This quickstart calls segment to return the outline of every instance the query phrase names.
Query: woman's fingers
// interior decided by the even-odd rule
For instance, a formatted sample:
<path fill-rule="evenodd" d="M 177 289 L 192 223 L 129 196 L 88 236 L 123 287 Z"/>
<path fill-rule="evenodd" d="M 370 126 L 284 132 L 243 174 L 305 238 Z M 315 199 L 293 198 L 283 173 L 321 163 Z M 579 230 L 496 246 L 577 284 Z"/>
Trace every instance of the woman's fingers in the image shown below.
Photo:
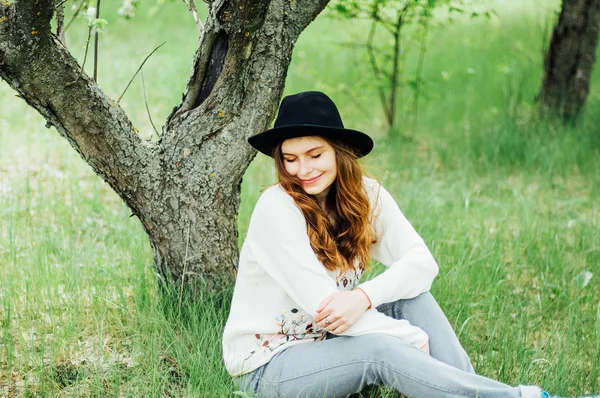
<path fill-rule="evenodd" d="M 327 318 L 330 323 L 326 324 L 324 319 L 319 325 L 320 326 L 329 332 L 336 334 L 345 331 L 349 326 L 345 318 L 339 317 L 336 318 L 331 315 Z"/>
<path fill-rule="evenodd" d="M 334 294 L 329 295 L 329 296 L 322 300 L 318 307 L 317 306 L 316 312 L 319 313 L 333 300 L 334 296 Z"/>
<path fill-rule="evenodd" d="M 323 317 L 319 322 L 318 320 L 318 324 L 320 327 L 328 330 L 328 328 L 336 321 L 330 316 L 332 315 L 328 314 L 327 315 Z"/>
<path fill-rule="evenodd" d="M 318 324 L 320 327 L 325 329 L 329 331 L 336 329 L 334 328 L 340 325 L 340 317 L 338 316 L 332 315 L 332 313 L 328 311 L 328 314 L 322 318 L 322 319 Z M 333 326 L 336 325 L 335 327 Z"/>
<path fill-rule="evenodd" d="M 331 312 L 332 310 L 325 307 L 319 312 L 318 312 L 313 316 L 313 320 L 318 323 L 320 324 L 323 321 L 329 316 L 331 315 Z"/>
<path fill-rule="evenodd" d="M 332 320 L 330 317 L 329 319 L 331 323 L 326 325 L 325 328 L 327 331 L 335 334 L 335 332 L 336 330 L 344 325 L 344 322 L 341 320 Z"/>
<path fill-rule="evenodd" d="M 328 331 L 333 334 L 339 334 L 343 333 L 347 328 L 348 330 L 348 325 L 347 325 L 344 323 L 343 323 L 339 326 L 333 325 L 332 330 Z"/>

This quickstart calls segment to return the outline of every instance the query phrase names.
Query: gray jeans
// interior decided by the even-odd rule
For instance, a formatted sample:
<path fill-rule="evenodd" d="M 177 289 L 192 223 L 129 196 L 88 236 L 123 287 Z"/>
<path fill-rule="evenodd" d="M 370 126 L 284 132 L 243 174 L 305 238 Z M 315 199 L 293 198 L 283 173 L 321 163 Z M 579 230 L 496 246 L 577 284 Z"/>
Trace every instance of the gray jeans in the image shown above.
<path fill-rule="evenodd" d="M 241 390 L 258 397 L 346 397 L 359 392 L 369 385 L 385 385 L 410 397 L 437 398 L 474 397 L 484 398 L 507 397 L 522 397 L 521 388 L 509 386 L 475 374 L 468 356 L 463 349 L 443 312 L 431 294 L 427 292 L 415 298 L 380 305 L 377 310 L 395 319 L 405 319 L 424 330 L 429 336 L 431 357 L 418 349 L 402 343 L 397 338 L 381 334 L 371 334 L 351 337 L 328 334 L 327 339 L 318 342 L 296 345 L 279 352 L 268 363 L 249 373 L 236 378 Z M 523 387 L 538 397 L 540 393 L 536 387 Z"/>

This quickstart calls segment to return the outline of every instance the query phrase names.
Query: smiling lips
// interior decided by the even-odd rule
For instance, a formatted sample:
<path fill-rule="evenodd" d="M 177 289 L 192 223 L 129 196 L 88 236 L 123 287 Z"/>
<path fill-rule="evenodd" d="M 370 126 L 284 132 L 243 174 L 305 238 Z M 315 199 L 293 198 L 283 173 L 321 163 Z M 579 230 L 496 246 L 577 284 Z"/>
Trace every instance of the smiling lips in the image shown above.
<path fill-rule="evenodd" d="M 302 180 L 301 178 L 302 183 L 305 184 L 310 184 L 314 182 L 322 176 L 324 174 L 322 174 L 318 176 L 313 178 L 314 179 Z"/>

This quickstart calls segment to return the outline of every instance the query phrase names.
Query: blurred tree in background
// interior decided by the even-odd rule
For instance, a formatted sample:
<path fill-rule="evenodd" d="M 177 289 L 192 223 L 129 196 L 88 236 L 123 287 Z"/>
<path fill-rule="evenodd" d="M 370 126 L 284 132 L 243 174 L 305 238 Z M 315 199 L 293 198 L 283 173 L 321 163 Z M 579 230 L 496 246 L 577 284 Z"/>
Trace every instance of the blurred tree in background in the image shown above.
<path fill-rule="evenodd" d="M 86 56 L 91 34 L 106 25 L 99 17 L 98 1 L 13 0 L 0 2 L 0 75 L 29 105 L 37 110 L 81 156 L 117 193 L 140 220 L 150 239 L 157 274 L 181 294 L 187 286 L 194 290 L 219 291 L 234 279 L 238 255 L 236 220 L 239 206 L 241 179 L 256 151 L 246 144 L 247 137 L 265 129 L 271 121 L 281 96 L 293 48 L 299 35 L 327 4 L 328 0 L 311 0 L 300 3 L 283 0 L 228 0 L 209 2 L 207 22 L 201 23 L 194 8 L 193 13 L 201 32 L 185 94 L 168 119 L 157 142 L 143 141 L 118 101 L 107 96 L 72 55 L 64 44 L 64 30 L 75 16 L 65 17 L 63 10 L 73 10 L 73 14 L 85 13 L 89 17 Z M 133 17 L 137 1 L 124 1 L 121 13 L 127 17 Z M 56 33 L 50 27 L 55 15 L 57 24 Z M 189 0 L 185 2 L 192 11 L 193 2 Z"/>
<path fill-rule="evenodd" d="M 412 99 L 410 114 L 413 124 L 418 120 L 419 101 L 425 82 L 422 76 L 430 23 L 434 17 L 434 11 L 446 13 L 446 19 L 451 21 L 453 14 L 468 14 L 472 17 L 483 15 L 490 18 L 492 11 L 482 11 L 478 12 L 473 9 L 467 11 L 468 1 L 459 0 L 335 0 L 331 4 L 331 15 L 345 19 L 360 19 L 367 20 L 370 26 L 364 45 L 372 74 L 370 78 L 377 87 L 380 103 L 383 109 L 388 127 L 393 134 L 396 130 L 400 93 L 405 86 L 412 91 Z M 405 77 L 405 61 L 409 52 L 416 48 L 419 52 L 417 65 L 413 76 Z M 382 32 L 385 37 L 378 36 L 378 32 Z"/>
<path fill-rule="evenodd" d="M 546 53 L 545 62 L 545 73 L 539 93 L 539 99 L 542 109 L 557 115 L 567 121 L 575 121 L 581 113 L 589 93 L 591 76 L 595 60 L 600 30 L 600 0 L 562 0 L 562 8 L 557 23 L 554 28 L 550 44 Z"/>
<path fill-rule="evenodd" d="M 414 97 L 414 106 L 418 109 L 418 101 L 419 89 L 421 82 L 421 73 L 429 24 L 434 7 L 448 4 L 449 0 L 408 0 L 404 1 L 390 0 L 336 0 L 332 5 L 333 15 L 343 18 L 352 19 L 364 19 L 369 21 L 370 27 L 368 35 L 364 44 L 366 49 L 374 83 L 377 87 L 380 103 L 383 109 L 387 124 L 390 129 L 395 128 L 398 96 L 402 86 L 407 85 L 413 89 Z M 406 79 L 403 77 L 404 64 L 410 43 L 406 38 L 409 34 L 419 42 L 420 48 L 419 66 L 415 77 Z M 378 30 L 386 34 L 386 40 L 376 37 Z M 406 32 L 411 25 L 414 30 Z"/>

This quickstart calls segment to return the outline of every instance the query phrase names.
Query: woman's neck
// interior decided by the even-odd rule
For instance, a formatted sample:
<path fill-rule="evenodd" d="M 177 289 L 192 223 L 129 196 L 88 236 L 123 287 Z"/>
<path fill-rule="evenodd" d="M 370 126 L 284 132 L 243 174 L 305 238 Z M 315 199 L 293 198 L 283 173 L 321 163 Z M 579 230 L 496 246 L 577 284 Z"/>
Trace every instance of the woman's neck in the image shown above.
<path fill-rule="evenodd" d="M 321 198 L 317 198 L 317 202 L 323 211 L 326 211 L 326 198 L 320 199 Z"/>
<path fill-rule="evenodd" d="M 320 207 L 325 211 L 326 210 L 327 198 L 329 190 L 329 188 L 319 194 L 315 195 L 315 198 Z"/>

